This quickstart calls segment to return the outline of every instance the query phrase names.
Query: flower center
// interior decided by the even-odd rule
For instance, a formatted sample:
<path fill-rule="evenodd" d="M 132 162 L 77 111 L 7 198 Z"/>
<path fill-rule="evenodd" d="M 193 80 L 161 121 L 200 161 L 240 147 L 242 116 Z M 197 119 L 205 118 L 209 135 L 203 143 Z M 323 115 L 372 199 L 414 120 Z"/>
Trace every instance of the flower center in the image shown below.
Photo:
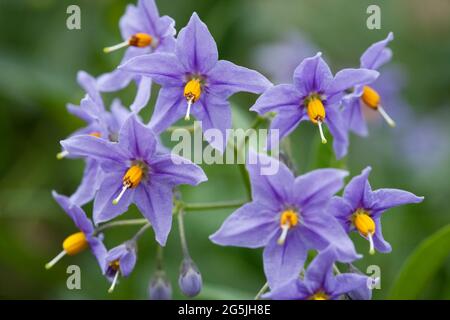
<path fill-rule="evenodd" d="M 315 96 L 311 96 L 310 98 L 305 101 L 308 116 L 313 123 L 318 125 L 321 139 L 322 143 L 327 143 L 327 141 L 324 135 L 322 127 L 323 120 L 325 119 L 326 113 L 325 108 L 322 101 L 319 97 Z"/>
<path fill-rule="evenodd" d="M 389 126 L 394 127 L 395 127 L 395 123 L 393 120 L 387 113 L 381 105 L 380 103 L 381 99 L 379 93 L 371 87 L 369 86 L 364 86 L 363 88 L 363 92 L 361 98 L 362 102 L 367 106 L 372 109 L 378 111 L 388 124 Z"/>
<path fill-rule="evenodd" d="M 323 291 L 319 291 L 317 292 L 310 297 L 309 300 L 328 300 L 329 298 L 329 296 L 325 293 Z"/>
<path fill-rule="evenodd" d="M 147 168 L 145 164 L 141 162 L 137 162 L 134 164 L 128 169 L 123 177 L 123 184 L 121 192 L 119 194 L 112 202 L 114 205 L 118 204 L 120 200 L 126 191 L 128 189 L 137 187 L 146 174 L 147 170 Z"/>
<path fill-rule="evenodd" d="M 63 245 L 62 245 L 65 252 L 69 255 L 73 255 L 77 254 L 87 248 L 88 244 L 86 237 L 84 233 L 80 231 L 69 236 L 63 241 Z"/>
<path fill-rule="evenodd" d="M 142 48 L 143 48 L 147 47 L 151 45 L 155 48 L 156 43 L 155 39 L 152 38 L 152 36 L 146 33 L 137 33 L 133 35 L 126 41 L 120 43 L 103 49 L 105 53 L 109 53 L 110 52 L 115 51 L 124 47 L 131 46 Z"/>
<path fill-rule="evenodd" d="M 119 260 L 115 260 L 111 262 L 110 262 L 108 266 L 108 273 L 110 273 L 111 277 L 113 273 L 114 274 L 112 283 L 109 289 L 108 290 L 109 293 L 113 292 L 115 287 L 117 283 L 118 277 L 120 273 L 120 264 Z"/>
<path fill-rule="evenodd" d="M 297 212 L 295 210 L 291 209 L 287 209 L 281 213 L 280 220 L 280 227 L 282 230 L 282 232 L 280 236 L 277 241 L 278 245 L 283 245 L 285 241 L 289 230 L 297 225 L 299 221 L 299 217 Z"/>
<path fill-rule="evenodd" d="M 184 95 L 186 99 L 188 104 L 185 120 L 189 120 L 190 118 L 190 109 L 192 104 L 196 102 L 200 98 L 202 90 L 201 87 L 201 80 L 198 78 L 193 78 L 187 82 L 184 88 Z"/>
<path fill-rule="evenodd" d="M 368 238 L 370 243 L 370 248 L 369 253 L 374 255 L 374 249 L 373 238 L 374 232 L 375 234 L 376 226 L 374 221 L 370 216 L 369 212 L 361 208 L 360 208 L 352 215 L 352 222 L 355 227 L 359 232 L 363 236 Z"/>

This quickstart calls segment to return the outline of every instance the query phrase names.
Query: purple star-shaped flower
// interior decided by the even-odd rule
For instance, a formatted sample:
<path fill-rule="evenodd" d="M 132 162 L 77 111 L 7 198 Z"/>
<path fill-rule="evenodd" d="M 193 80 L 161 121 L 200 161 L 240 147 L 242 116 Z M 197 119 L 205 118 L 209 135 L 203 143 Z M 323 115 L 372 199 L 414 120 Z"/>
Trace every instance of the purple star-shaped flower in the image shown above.
<path fill-rule="evenodd" d="M 104 271 L 103 267 L 107 251 L 102 241 L 102 235 L 96 235 L 94 227 L 91 221 L 87 217 L 84 211 L 67 197 L 59 194 L 54 191 L 52 193 L 53 197 L 61 207 L 69 216 L 79 230 L 79 232 L 73 234 L 65 239 L 63 243 L 63 251 L 47 264 L 45 268 L 49 269 L 65 255 L 74 255 L 80 252 L 89 246 L 92 252 L 96 258 L 103 272 Z"/>
<path fill-rule="evenodd" d="M 272 288 L 296 278 L 301 270 L 306 258 L 309 249 L 315 249 L 322 250 L 330 244 L 334 245 L 342 260 L 354 260 L 357 256 L 353 244 L 343 229 L 335 219 L 324 210 L 328 201 L 343 185 L 347 172 L 335 169 L 324 169 L 316 170 L 296 178 L 287 167 L 273 158 L 262 155 L 250 154 L 258 160 L 253 164 L 247 164 L 252 187 L 252 202 L 245 205 L 237 210 L 227 218 L 219 230 L 209 238 L 218 245 L 228 245 L 252 248 L 265 247 L 263 256 L 265 273 L 269 283 Z M 268 167 L 278 169 L 275 175 L 262 175 L 263 169 Z"/>
<path fill-rule="evenodd" d="M 335 216 L 347 232 L 358 231 L 362 236 L 370 241 L 370 253 L 374 254 L 374 249 L 384 253 L 392 251 L 389 243 L 384 240 L 381 227 L 381 215 L 390 208 L 405 204 L 421 202 L 424 198 L 415 195 L 409 192 L 397 189 L 380 189 L 373 191 L 367 178 L 372 168 L 368 167 L 363 170 L 361 174 L 353 178 L 344 189 L 343 197 L 333 197 L 329 204 L 328 211 Z"/>
<path fill-rule="evenodd" d="M 218 52 L 216 44 L 206 25 L 200 19 L 194 12 L 187 26 L 180 31 L 178 35 L 175 53 L 158 53 L 137 57 L 128 61 L 118 69 L 150 77 L 162 86 L 150 124 L 155 133 L 160 133 L 183 116 L 188 120 L 191 112 L 201 122 L 204 130 L 215 128 L 222 132 L 223 140 L 207 136 L 205 137 L 214 148 L 224 150 L 227 141 L 226 130 L 231 128 L 231 111 L 227 98 L 237 92 L 244 91 L 254 93 L 260 93 L 267 89 L 271 84 L 266 78 L 257 72 L 234 64 L 228 61 L 218 59 Z"/>
<path fill-rule="evenodd" d="M 164 245 L 171 227 L 172 217 L 172 190 L 176 185 L 183 184 L 197 185 L 207 179 L 201 168 L 187 160 L 174 154 L 162 153 L 157 152 L 157 139 L 151 129 L 139 122 L 136 116 L 132 115 L 126 121 L 120 130 L 118 142 L 112 142 L 86 135 L 73 137 L 60 142 L 64 148 L 74 155 L 89 157 L 97 160 L 105 173 L 94 201 L 93 219 L 96 224 L 110 220 L 126 211 L 131 203 L 135 203 L 141 212 L 150 222 L 155 232 L 156 239 L 160 244 Z"/>
<path fill-rule="evenodd" d="M 271 292 L 262 297 L 276 300 L 338 300 L 342 295 L 353 291 L 362 289 L 367 292 L 364 296 L 369 300 L 371 297 L 371 290 L 367 287 L 370 282 L 369 277 L 354 273 L 345 273 L 334 276 L 333 272 L 333 264 L 339 260 L 339 256 L 332 246 L 317 255 L 307 268 L 303 280 L 298 278 L 284 285 L 271 290 Z"/>
<path fill-rule="evenodd" d="M 344 69 L 338 72 L 334 77 L 325 61 L 321 57 L 321 52 L 312 57 L 304 59 L 296 69 L 293 76 L 293 84 L 283 84 L 272 87 L 259 97 L 255 104 L 250 110 L 255 111 L 259 114 L 264 114 L 271 111 L 277 113 L 270 126 L 270 130 L 279 130 L 280 140 L 294 130 L 300 122 L 308 119 L 319 127 L 322 142 L 327 143 L 321 127 L 323 123 L 327 125 L 334 139 L 333 146 L 337 159 L 342 158 L 347 153 L 348 143 L 348 134 L 346 124 L 339 110 L 340 101 L 345 90 L 359 84 L 369 83 L 378 77 L 378 72 L 365 69 Z M 269 140 L 267 147 L 271 147 Z"/>
<path fill-rule="evenodd" d="M 365 84 L 355 85 L 354 91 L 343 99 L 343 114 L 350 130 L 361 136 L 367 136 L 368 132 L 366 122 L 363 115 L 362 107 L 366 106 L 374 110 L 379 111 L 381 115 L 385 118 L 389 125 L 395 126 L 394 122 L 385 111 L 381 105 L 381 99 L 379 93 L 372 87 Z M 392 57 L 392 51 L 387 46 L 393 39 L 393 34 L 391 31 L 384 40 L 372 44 L 362 55 L 360 59 L 360 67 L 368 69 L 375 70 L 377 69 L 389 61 Z"/>
<path fill-rule="evenodd" d="M 172 52 L 175 48 L 175 23 L 173 19 L 168 16 L 160 16 L 154 0 L 139 0 L 137 6 L 132 5 L 128 5 L 125 14 L 120 20 L 120 26 L 122 37 L 124 42 L 109 48 L 105 48 L 105 52 L 109 52 L 124 47 L 128 47 L 122 59 L 121 64 L 137 56 L 159 52 Z M 132 111 L 138 112 L 149 102 L 152 80 L 148 77 L 144 77 L 134 74 L 129 73 L 123 70 L 116 69 L 112 72 L 101 75 L 97 80 L 98 90 L 106 92 L 117 91 L 123 89 L 134 79 L 138 87 L 137 93 L 134 102 L 130 107 Z"/>
<path fill-rule="evenodd" d="M 108 280 L 112 283 L 109 292 L 113 291 L 118 280 L 119 275 L 126 277 L 130 275 L 133 270 L 135 266 L 137 258 L 136 251 L 136 242 L 133 240 L 129 240 L 124 243 L 109 250 L 105 258 L 105 264 L 104 273 Z"/>

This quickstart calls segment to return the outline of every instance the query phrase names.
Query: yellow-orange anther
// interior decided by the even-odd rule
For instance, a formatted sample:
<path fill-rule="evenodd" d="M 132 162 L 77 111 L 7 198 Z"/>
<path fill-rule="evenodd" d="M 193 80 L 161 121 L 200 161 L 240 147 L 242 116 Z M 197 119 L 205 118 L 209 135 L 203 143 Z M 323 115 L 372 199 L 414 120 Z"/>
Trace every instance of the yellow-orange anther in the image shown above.
<path fill-rule="evenodd" d="M 101 137 L 101 133 L 99 132 L 93 132 L 88 135 L 99 138 Z"/>
<path fill-rule="evenodd" d="M 368 86 L 364 86 L 363 89 L 363 93 L 361 97 L 361 98 L 364 103 L 364 104 L 373 109 L 378 109 L 380 102 L 380 96 L 377 91 L 376 91 L 372 88 Z"/>
<path fill-rule="evenodd" d="M 141 48 L 146 47 L 151 45 L 152 41 L 152 37 L 149 35 L 145 33 L 137 33 L 133 35 L 132 35 L 128 41 L 128 44 L 131 46 L 139 47 Z"/>
<path fill-rule="evenodd" d="M 280 218 L 280 226 L 287 226 L 290 228 L 296 226 L 298 223 L 298 213 L 291 209 L 286 209 L 288 210 L 283 211 Z"/>
<path fill-rule="evenodd" d="M 201 93 L 201 84 L 199 79 L 195 78 L 192 79 L 186 83 L 184 90 L 184 95 L 188 101 L 190 101 L 193 103 L 197 101 L 200 97 Z"/>
<path fill-rule="evenodd" d="M 329 299 L 328 295 L 321 291 L 320 291 L 316 293 L 309 298 L 309 300 L 327 300 Z"/>
<path fill-rule="evenodd" d="M 373 235 L 375 231 L 376 226 L 374 221 L 366 211 L 361 209 L 359 209 L 354 213 L 353 218 L 353 224 L 358 231 L 364 236 Z"/>
<path fill-rule="evenodd" d="M 82 232 L 78 232 L 69 236 L 64 240 L 63 244 L 63 248 L 67 255 L 73 255 L 77 254 L 82 251 L 88 247 L 88 243 L 85 234 Z"/>
<path fill-rule="evenodd" d="M 324 120 L 326 114 L 324 106 L 322 102 L 319 98 L 312 97 L 308 102 L 307 107 L 307 113 L 310 119 L 313 123 L 318 123 L 319 121 L 323 121 L 323 118 Z"/>
<path fill-rule="evenodd" d="M 142 179 L 144 174 L 144 172 L 141 166 L 137 165 L 133 165 L 128 169 L 123 178 L 123 184 L 129 188 L 134 188 L 138 186 Z"/>

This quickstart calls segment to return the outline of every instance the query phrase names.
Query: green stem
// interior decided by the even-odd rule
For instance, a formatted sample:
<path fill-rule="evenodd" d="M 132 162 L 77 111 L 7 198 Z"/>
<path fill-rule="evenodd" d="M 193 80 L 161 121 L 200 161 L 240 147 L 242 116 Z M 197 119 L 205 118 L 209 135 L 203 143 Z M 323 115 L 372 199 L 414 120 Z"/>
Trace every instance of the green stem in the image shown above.
<path fill-rule="evenodd" d="M 190 256 L 189 253 L 186 237 L 184 225 L 184 212 L 183 210 L 179 210 L 177 215 L 178 217 L 178 224 L 180 239 L 182 249 L 184 257 L 187 258 Z"/>
<path fill-rule="evenodd" d="M 219 202 L 203 203 L 185 203 L 181 206 L 187 211 L 203 211 L 208 210 L 223 209 L 240 207 L 241 206 L 248 202 L 248 201 L 237 200 L 235 201 L 223 201 Z"/>
<path fill-rule="evenodd" d="M 142 225 L 149 223 L 147 219 L 141 218 L 143 219 L 132 219 L 115 221 L 107 223 L 104 224 L 96 228 L 95 233 L 96 234 L 97 234 L 106 229 L 107 229 L 118 226 L 123 226 Z"/>
<path fill-rule="evenodd" d="M 268 283 L 266 282 L 263 286 L 258 292 L 254 299 L 255 300 L 260 300 L 262 295 L 266 292 L 269 287 Z"/>
<path fill-rule="evenodd" d="M 146 224 L 142 227 L 139 230 L 133 237 L 132 239 L 135 241 L 137 241 L 144 233 L 150 226 L 151 228 L 151 224 L 149 223 Z"/>

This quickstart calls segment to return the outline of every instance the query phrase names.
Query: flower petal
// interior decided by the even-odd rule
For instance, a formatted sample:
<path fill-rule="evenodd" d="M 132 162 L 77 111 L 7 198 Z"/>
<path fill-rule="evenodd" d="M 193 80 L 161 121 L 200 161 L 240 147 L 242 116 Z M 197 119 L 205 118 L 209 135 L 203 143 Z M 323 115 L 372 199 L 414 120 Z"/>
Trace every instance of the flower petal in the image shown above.
<path fill-rule="evenodd" d="M 274 111 L 282 113 L 284 109 L 293 110 L 300 107 L 301 100 L 301 96 L 297 89 L 293 85 L 289 84 L 282 84 L 275 86 L 271 87 L 260 96 L 250 110 L 262 115 L 268 112 Z"/>
<path fill-rule="evenodd" d="M 107 252 L 107 250 L 103 243 L 99 238 L 100 237 L 88 237 L 88 241 L 90 248 L 98 263 L 101 269 L 102 273 L 103 274 L 104 274 L 106 270 L 107 265 L 106 267 L 105 259 Z"/>
<path fill-rule="evenodd" d="M 296 129 L 300 122 L 308 119 L 303 108 L 301 110 L 297 105 L 291 109 L 286 108 L 282 111 L 277 114 L 275 118 L 271 121 L 270 128 L 267 139 L 267 149 L 269 150 Z M 275 132 L 277 132 L 278 140 L 272 141 L 276 138 Z"/>
<path fill-rule="evenodd" d="M 375 233 L 373 237 L 374 246 L 377 251 L 383 253 L 388 253 L 392 251 L 392 248 L 390 244 L 386 241 L 385 240 L 382 233 L 382 225 L 380 219 L 378 218 L 379 219 L 374 219 L 375 223 Z"/>
<path fill-rule="evenodd" d="M 296 203 L 300 205 L 300 207 L 305 207 L 319 203 L 326 204 L 336 192 L 338 192 L 344 185 L 344 179 L 348 174 L 348 172 L 344 170 L 332 169 L 318 169 L 297 177 L 294 183 L 294 194 L 296 198 Z"/>
<path fill-rule="evenodd" d="M 333 76 L 330 69 L 326 63 L 322 58 L 320 52 L 315 55 L 315 56 L 304 59 L 296 69 L 293 76 L 294 86 L 300 91 L 302 96 L 306 96 L 314 92 L 323 93 L 332 81 L 333 80 Z"/>
<path fill-rule="evenodd" d="M 327 124 L 329 130 L 333 137 L 333 147 L 336 157 L 338 160 L 342 158 L 347 154 L 348 150 L 349 143 L 348 138 L 348 128 L 342 117 L 341 111 L 336 110 L 335 106 L 327 108 L 325 123 Z"/>
<path fill-rule="evenodd" d="M 343 69 L 336 74 L 333 80 L 330 85 L 326 90 L 327 97 L 331 97 L 335 95 L 340 94 L 344 91 L 357 85 L 363 85 L 368 84 L 376 80 L 379 75 L 377 71 L 366 69 Z"/>
<path fill-rule="evenodd" d="M 96 193 L 100 185 L 101 179 L 103 173 L 98 162 L 92 159 L 86 159 L 86 166 L 83 174 L 83 178 L 80 184 L 74 194 L 69 198 L 73 203 L 79 206 L 82 206 L 94 199 Z"/>
<path fill-rule="evenodd" d="M 305 273 L 305 282 L 309 282 L 311 287 L 315 289 L 328 289 L 323 287 L 329 280 L 333 275 L 333 265 L 336 260 L 337 256 L 333 246 L 329 246 L 329 247 L 318 254 L 312 261 L 309 265 Z"/>
<path fill-rule="evenodd" d="M 197 185 L 202 182 L 207 181 L 207 177 L 201 168 L 187 159 L 181 157 L 175 154 L 165 154 L 152 157 L 150 162 L 152 179 L 157 179 L 159 182 L 163 182 L 169 185 L 173 186 L 181 184 Z"/>
<path fill-rule="evenodd" d="M 262 298 L 266 298 L 274 300 L 305 300 L 309 298 L 313 294 L 305 284 L 302 280 L 297 279 L 286 284 L 275 288 L 268 293 L 262 296 Z"/>
<path fill-rule="evenodd" d="M 157 181 L 150 180 L 148 184 L 143 184 L 136 188 L 135 199 L 135 203 L 145 218 L 146 216 L 153 228 L 157 242 L 162 246 L 164 246 L 171 228 L 172 222 L 172 196 L 173 198 L 172 188 L 166 184 L 161 183 Z"/>
<path fill-rule="evenodd" d="M 351 206 L 353 211 L 354 211 L 362 206 L 364 201 L 364 194 L 366 193 L 368 182 L 368 177 L 371 171 L 371 167 L 369 166 L 364 169 L 360 175 L 353 177 L 347 185 L 344 190 L 343 196 L 348 202 Z"/>
<path fill-rule="evenodd" d="M 103 105 L 103 101 L 97 87 L 97 83 L 96 79 L 86 72 L 84 71 L 79 71 L 77 75 L 77 80 L 79 84 L 85 91 L 92 100 L 98 105 L 104 106 Z"/>
<path fill-rule="evenodd" d="M 340 295 L 348 293 L 356 289 L 366 287 L 367 289 L 368 278 L 367 276 L 356 274 L 348 273 L 344 273 L 346 274 L 341 274 L 337 275 L 334 279 L 334 286 L 331 298 L 336 300 Z"/>
<path fill-rule="evenodd" d="M 360 99 L 355 97 L 350 99 L 343 99 L 343 104 L 344 108 L 342 112 L 342 116 L 347 123 L 347 127 L 352 131 L 357 134 L 364 137 L 368 135 L 368 131 L 366 123 L 362 111 L 362 107 L 360 101 Z"/>
<path fill-rule="evenodd" d="M 132 155 L 132 159 L 141 159 L 139 160 L 149 159 L 155 152 L 157 141 L 156 137 L 151 129 L 145 126 L 138 120 L 136 115 L 132 115 L 126 120 L 121 129 L 119 135 L 119 145 L 126 150 Z"/>
<path fill-rule="evenodd" d="M 419 203 L 423 201 L 424 197 L 419 197 L 410 192 L 398 189 L 382 188 L 384 189 L 379 189 L 373 192 L 373 197 L 374 203 L 372 207 L 372 211 L 383 211 L 388 209 L 394 207 L 406 204 L 415 203 Z"/>
<path fill-rule="evenodd" d="M 150 98 L 151 92 L 152 82 L 151 78 L 145 77 L 140 77 L 140 78 L 137 85 L 137 92 L 134 100 L 130 108 L 133 112 L 137 113 L 146 106 Z"/>
<path fill-rule="evenodd" d="M 345 198 L 334 196 L 329 202 L 326 211 L 330 214 L 334 216 L 340 223 L 343 228 L 348 232 L 350 231 L 352 226 L 350 218 L 354 211 L 352 207 Z"/>
<path fill-rule="evenodd" d="M 65 212 L 70 216 L 77 228 L 87 235 L 93 234 L 94 229 L 92 223 L 87 217 L 84 211 L 78 206 L 71 202 L 69 198 L 63 195 L 61 195 L 53 191 L 52 194 L 53 197 Z"/>
<path fill-rule="evenodd" d="M 256 248 L 266 246 L 271 238 L 275 235 L 279 228 L 279 222 L 277 218 L 277 214 L 268 208 L 256 202 L 246 204 L 235 211 L 226 219 L 218 231 L 209 237 L 211 241 L 218 245 L 243 247 L 252 248 Z"/>
<path fill-rule="evenodd" d="M 205 23 L 203 23 L 194 11 L 186 27 L 182 28 L 179 32 L 177 39 L 176 54 L 179 60 L 183 65 L 185 69 L 192 73 L 206 74 L 218 62 L 218 53 L 217 46 Z"/>
<path fill-rule="evenodd" d="M 185 115 L 187 104 L 186 100 L 183 94 L 183 89 L 179 87 L 170 87 L 164 88 L 163 86 L 160 90 L 153 114 L 151 119 L 149 123 L 149 127 L 157 134 L 161 133 L 174 123 Z M 193 109 L 195 105 L 194 103 Z"/>
<path fill-rule="evenodd" d="M 392 32 L 390 32 L 387 37 L 383 40 L 375 43 L 370 46 L 363 54 L 360 59 L 361 67 L 371 69 L 377 69 L 384 64 L 390 60 L 392 56 L 392 52 L 389 48 L 385 48 L 394 37 Z"/>
<path fill-rule="evenodd" d="M 220 60 L 208 73 L 208 89 L 216 95 L 227 97 L 235 93 L 243 91 L 258 94 L 262 93 L 272 85 L 269 80 L 258 72 L 247 68 L 236 65 L 228 61 Z"/>

